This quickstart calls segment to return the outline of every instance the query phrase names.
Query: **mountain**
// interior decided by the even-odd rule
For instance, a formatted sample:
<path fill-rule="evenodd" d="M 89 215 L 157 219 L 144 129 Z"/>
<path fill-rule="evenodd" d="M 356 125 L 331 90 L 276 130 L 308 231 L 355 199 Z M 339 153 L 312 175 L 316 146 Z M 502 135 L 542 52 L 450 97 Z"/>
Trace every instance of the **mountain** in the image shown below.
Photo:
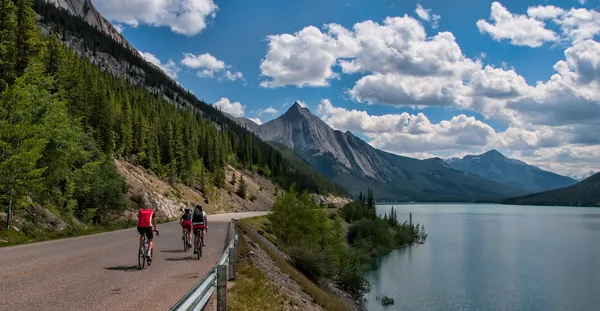
<path fill-rule="evenodd" d="M 578 182 L 574 179 L 551 172 L 543 170 L 535 166 L 527 164 L 519 160 L 509 158 L 494 149 L 479 155 L 467 155 L 461 159 L 457 158 L 449 159 L 445 161 L 453 168 L 473 174 L 484 178 L 502 183 L 519 189 L 523 189 L 530 193 L 538 192 L 570 186 Z"/>
<path fill-rule="evenodd" d="M 91 0 L 43 0 L 54 5 L 63 8 L 73 15 L 79 17 L 84 20 L 89 24 L 102 31 L 111 38 L 125 47 L 137 53 L 137 50 L 131 46 L 127 40 L 116 30 L 114 26 L 99 13 L 95 8 Z"/>
<path fill-rule="evenodd" d="M 94 8 L 91 2 L 33 0 L 32 25 L 37 25 L 41 32 L 40 39 L 49 46 L 48 55 L 41 58 L 48 61 L 47 67 L 56 72 L 54 80 L 73 117 L 82 122 L 82 126 L 93 132 L 85 134 L 97 139 L 104 152 L 140 164 L 159 176 L 177 180 L 193 178 L 200 171 L 210 172 L 210 181 L 218 187 L 224 184 L 224 167 L 230 163 L 254 171 L 269 178 L 285 190 L 294 183 L 300 191 L 306 190 L 312 193 L 347 195 L 345 189 L 326 178 L 309 165 L 288 160 L 280 151 L 242 127 L 212 105 L 200 100 L 157 67 L 142 58 L 139 53 L 122 42 L 116 42 L 114 29 Z M 15 40 L 9 44 L 29 44 L 26 40 Z M 0 83 L 5 74 L 0 70 Z M 19 2 L 23 8 L 27 2 Z M 11 73 L 8 77 L 21 75 Z M 8 38 L 21 38 L 16 35 Z"/>
<path fill-rule="evenodd" d="M 532 194 L 520 197 L 508 199 L 503 201 L 502 204 L 525 205 L 539 205 L 562 206 L 579 206 L 600 207 L 600 173 L 596 173 L 596 174 L 576 184 L 566 187 Z"/>
<path fill-rule="evenodd" d="M 577 181 L 581 181 L 598 173 L 592 170 L 591 170 L 587 173 L 583 174 L 576 174 L 572 173 L 566 175 L 571 178 L 572 178 Z"/>
<path fill-rule="evenodd" d="M 349 190 L 351 195 L 357 196 L 360 191 L 370 187 L 374 189 L 378 199 L 385 200 L 454 201 L 468 201 L 476 199 L 495 198 L 526 194 L 508 186 L 454 169 L 438 158 L 421 160 L 396 155 L 376 149 L 354 135 L 350 131 L 342 132 L 331 128 L 307 109 L 295 103 L 280 117 L 252 128 L 255 133 L 264 140 L 278 143 L 295 151 L 298 156 L 308 162 L 318 171 Z"/>

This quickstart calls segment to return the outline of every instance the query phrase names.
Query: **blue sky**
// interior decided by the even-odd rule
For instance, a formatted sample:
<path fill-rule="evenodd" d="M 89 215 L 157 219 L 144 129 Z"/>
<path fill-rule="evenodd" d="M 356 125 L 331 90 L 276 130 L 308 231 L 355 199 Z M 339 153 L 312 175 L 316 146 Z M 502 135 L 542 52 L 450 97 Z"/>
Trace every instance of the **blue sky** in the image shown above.
<path fill-rule="evenodd" d="M 583 134 L 600 129 L 600 123 L 589 115 L 600 111 L 600 57 L 593 56 L 600 48 L 597 40 L 600 33 L 600 2 L 596 0 L 528 1 L 437 1 L 361 1 L 355 0 L 307 1 L 132 0 L 127 3 L 116 0 L 94 0 L 97 9 L 122 31 L 127 40 L 149 60 L 159 64 L 179 82 L 198 96 L 238 115 L 266 122 L 284 112 L 297 99 L 334 128 L 351 131 L 376 147 L 400 154 L 418 157 L 441 156 L 459 156 L 495 148 L 509 155 L 560 173 L 581 176 L 599 168 L 600 140 Z M 559 73 L 557 64 L 562 61 L 566 69 Z M 553 74 L 560 74 L 560 82 L 550 80 Z M 228 79 L 233 76 L 243 74 L 243 79 Z M 342 62 L 351 63 L 343 69 Z"/>

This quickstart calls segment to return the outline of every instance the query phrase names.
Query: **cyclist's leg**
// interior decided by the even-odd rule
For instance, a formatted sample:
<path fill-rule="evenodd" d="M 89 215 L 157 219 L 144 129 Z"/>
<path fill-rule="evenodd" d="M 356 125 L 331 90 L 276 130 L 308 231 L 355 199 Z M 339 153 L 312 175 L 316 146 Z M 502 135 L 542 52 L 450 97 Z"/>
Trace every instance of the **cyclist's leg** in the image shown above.
<path fill-rule="evenodd" d="M 205 235 L 206 230 L 204 227 L 202 230 L 202 242 L 203 246 L 206 246 L 205 240 L 206 242 Z"/>
<path fill-rule="evenodd" d="M 142 228 L 138 227 L 137 226 L 137 230 L 139 234 L 139 240 L 140 246 L 144 241 L 144 237 L 145 233 Z"/>
<path fill-rule="evenodd" d="M 153 234 L 152 227 L 147 227 L 146 236 L 148 239 L 148 255 L 149 255 L 153 254 L 151 253 L 153 246 Z"/>
<path fill-rule="evenodd" d="M 188 242 L 191 246 L 192 240 L 192 233 L 193 229 L 191 223 L 187 224 L 186 223 L 187 228 Z"/>

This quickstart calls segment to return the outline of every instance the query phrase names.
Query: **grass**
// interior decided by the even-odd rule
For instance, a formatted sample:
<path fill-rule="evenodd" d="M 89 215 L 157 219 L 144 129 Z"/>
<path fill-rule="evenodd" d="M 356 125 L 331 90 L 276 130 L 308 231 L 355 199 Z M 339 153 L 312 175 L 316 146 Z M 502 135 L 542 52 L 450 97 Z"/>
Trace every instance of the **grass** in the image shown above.
<path fill-rule="evenodd" d="M 347 308 L 343 302 L 336 296 L 325 291 L 318 285 L 296 269 L 292 264 L 280 256 L 280 254 L 266 245 L 264 241 L 259 237 L 257 232 L 247 227 L 259 223 L 259 217 L 255 217 L 251 219 L 246 219 L 242 222 L 238 222 L 238 225 L 243 233 L 253 241 L 261 246 L 261 247 L 273 260 L 278 267 L 300 285 L 306 293 L 310 295 L 314 300 L 316 304 L 322 307 L 326 310 L 333 311 L 347 310 Z"/>
<path fill-rule="evenodd" d="M 262 235 L 275 245 L 279 245 L 277 239 L 273 234 L 270 228 L 270 223 L 267 215 L 263 216 L 258 216 L 250 218 L 246 218 L 241 220 L 242 222 L 247 223 L 251 226 L 257 229 L 258 233 Z"/>
<path fill-rule="evenodd" d="M 228 293 L 228 311 L 278 311 L 284 309 L 283 306 L 287 303 L 294 305 L 294 301 L 286 294 L 282 292 L 278 286 L 273 282 L 259 269 L 253 265 L 249 255 L 249 251 L 245 238 L 239 238 L 239 249 L 235 284 Z"/>

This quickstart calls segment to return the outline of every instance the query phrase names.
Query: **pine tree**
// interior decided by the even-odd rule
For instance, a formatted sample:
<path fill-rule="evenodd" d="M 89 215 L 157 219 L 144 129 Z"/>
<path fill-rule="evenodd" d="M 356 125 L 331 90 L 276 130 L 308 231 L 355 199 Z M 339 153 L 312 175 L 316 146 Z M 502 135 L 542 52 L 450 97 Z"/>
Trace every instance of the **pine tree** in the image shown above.
<path fill-rule="evenodd" d="M 16 35 L 17 31 L 16 12 L 16 7 L 13 2 L 13 0 L 0 0 L 0 92 L 4 91 L 7 87 L 13 83 L 16 77 L 16 73 L 15 69 L 16 65 Z"/>
<path fill-rule="evenodd" d="M 246 184 L 244 179 L 242 174 L 242 176 L 240 176 L 239 189 L 238 187 L 237 195 L 243 199 L 246 197 Z"/>

